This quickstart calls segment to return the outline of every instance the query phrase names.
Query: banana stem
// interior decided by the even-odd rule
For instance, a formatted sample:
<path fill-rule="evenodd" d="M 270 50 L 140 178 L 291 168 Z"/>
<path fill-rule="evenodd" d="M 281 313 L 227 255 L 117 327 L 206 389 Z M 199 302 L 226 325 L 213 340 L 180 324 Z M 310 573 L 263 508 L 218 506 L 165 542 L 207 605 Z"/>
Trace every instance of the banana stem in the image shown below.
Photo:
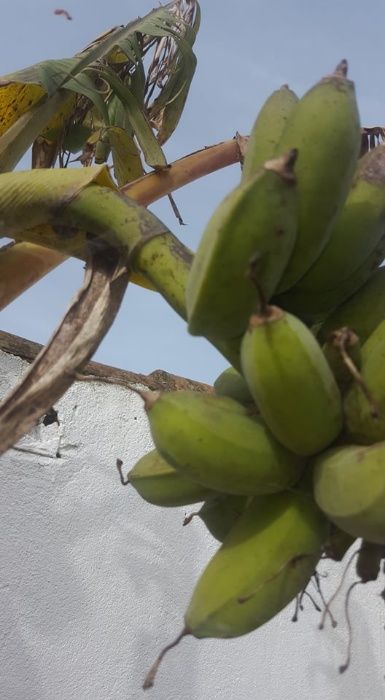
<path fill-rule="evenodd" d="M 192 258 L 192 254 L 167 228 L 160 220 L 142 206 L 113 189 L 87 181 L 81 190 L 78 182 L 76 187 L 69 173 L 56 172 L 57 182 L 54 188 L 53 177 L 51 190 L 46 193 L 47 175 L 43 170 L 35 170 L 33 181 L 28 177 L 29 173 L 11 174 L 3 180 L 4 186 L 1 192 L 1 217 L 5 232 L 10 231 L 15 238 L 22 236 L 27 242 L 35 244 L 42 243 L 57 250 L 70 253 L 84 260 L 106 245 L 115 248 L 134 270 L 152 283 L 156 289 L 182 318 L 186 320 L 185 291 Z M 239 354 L 240 338 L 224 341 L 209 337 L 209 341 L 225 356 L 234 367 L 239 368 Z M 28 220 L 34 228 L 24 229 Z M 15 202 L 17 206 L 10 208 L 8 202 Z"/>
<path fill-rule="evenodd" d="M 338 336 L 337 331 L 336 334 L 335 343 L 341 355 L 342 360 L 354 380 L 359 386 L 367 400 L 369 405 L 371 414 L 373 418 L 377 419 L 380 414 L 378 403 L 373 396 L 365 382 L 363 377 L 348 353 L 347 348 L 351 332 L 349 328 L 342 328 Z"/>
<path fill-rule="evenodd" d="M 150 173 L 122 187 L 120 190 L 143 205 L 147 205 L 200 178 L 240 161 L 242 156 L 236 138 L 199 150 L 173 162 L 167 168 Z"/>
<path fill-rule="evenodd" d="M 166 169 L 150 173 L 124 186 L 121 191 L 140 204 L 146 206 L 179 188 L 184 186 L 197 179 L 240 161 L 242 157 L 236 138 L 208 147 L 188 155 L 170 164 Z M 21 294 L 58 265 L 65 261 L 71 253 L 69 245 L 64 251 L 55 250 L 47 251 L 46 244 L 40 237 L 32 244 L 16 243 L 12 250 L 6 250 L 1 254 L 0 267 L 1 275 L 0 298 L 0 310 L 4 308 Z"/>
<path fill-rule="evenodd" d="M 151 239 L 139 248 L 136 256 L 134 256 L 133 265 L 135 271 L 140 273 L 150 280 L 154 286 L 170 305 L 185 321 L 186 319 L 185 294 L 187 281 L 193 257 L 191 251 L 187 248 L 171 233 L 166 233 Z"/>
<path fill-rule="evenodd" d="M 140 247 L 133 263 L 134 270 L 150 281 L 167 302 L 179 315 L 182 319 L 187 320 L 185 298 L 187 281 L 192 261 L 192 253 L 172 233 L 166 233 L 150 240 Z M 228 339 L 224 340 L 211 337 L 206 338 L 234 367 L 240 371 L 240 348 L 241 338 Z"/>

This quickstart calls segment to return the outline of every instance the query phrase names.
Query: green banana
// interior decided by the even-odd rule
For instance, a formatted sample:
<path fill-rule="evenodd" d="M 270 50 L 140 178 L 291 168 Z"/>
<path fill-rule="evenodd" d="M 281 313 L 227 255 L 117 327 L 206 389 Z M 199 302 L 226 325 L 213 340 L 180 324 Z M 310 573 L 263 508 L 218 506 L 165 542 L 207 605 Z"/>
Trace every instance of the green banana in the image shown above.
<path fill-rule="evenodd" d="M 189 633 L 199 638 L 210 637 L 229 638 L 247 634 L 267 622 L 289 603 L 307 584 L 321 555 L 322 544 L 326 538 L 329 525 L 315 506 L 312 497 L 304 493 L 285 492 L 261 498 L 255 497 L 239 518 L 219 550 L 214 556 L 201 576 L 194 591 L 185 616 L 185 634 Z"/>
<path fill-rule="evenodd" d="M 277 145 L 293 108 L 298 101 L 298 97 L 295 94 L 287 85 L 283 85 L 282 87 L 274 91 L 266 101 L 262 107 L 251 130 L 243 165 L 242 172 L 242 180 L 245 181 L 251 178 L 266 161 L 274 157 Z"/>
<path fill-rule="evenodd" d="M 344 402 L 346 433 L 350 440 L 363 444 L 371 444 L 385 439 L 385 380 L 384 371 L 385 345 L 385 321 L 382 321 L 376 329 L 370 336 L 362 348 L 362 361 L 361 372 L 362 382 L 353 384 L 346 395 Z M 361 388 L 366 388 L 365 393 Z M 372 400 L 367 400 L 369 395 Z"/>
<path fill-rule="evenodd" d="M 164 458 L 184 475 L 208 488 L 221 492 L 237 495 L 251 495 L 275 492 L 293 485 L 299 478 L 303 469 L 303 460 L 280 445 L 256 416 L 249 417 L 247 409 L 233 399 L 189 391 L 163 392 L 145 392 L 141 394 L 144 399 L 153 439 L 157 449 Z"/>
<path fill-rule="evenodd" d="M 352 383 L 354 377 L 361 366 L 361 347 L 359 337 L 350 328 L 345 326 L 330 333 L 328 338 L 322 348 L 325 357 L 332 371 L 342 395 L 345 394 L 347 390 Z"/>
<path fill-rule="evenodd" d="M 283 152 L 289 148 L 297 147 L 299 154 L 296 172 L 298 183 L 299 205 L 299 218 L 298 233 L 293 253 L 279 285 L 279 292 L 289 289 L 301 279 L 317 259 L 330 238 L 332 227 L 348 193 L 356 165 L 361 143 L 361 135 L 358 110 L 355 97 L 354 84 L 346 78 L 347 70 L 347 62 L 342 60 L 333 74 L 325 77 L 305 94 L 294 108 L 277 147 L 277 152 Z"/>
<path fill-rule="evenodd" d="M 354 330 L 363 344 L 383 319 L 385 321 L 385 267 L 379 267 L 363 287 L 359 288 L 359 292 L 354 294 L 341 305 L 336 308 L 325 320 L 318 332 L 317 336 L 321 342 L 325 342 L 330 333 L 341 326 L 348 326 Z"/>
<path fill-rule="evenodd" d="M 250 179 L 242 183 L 226 197 L 213 214 L 204 232 L 192 264 L 186 291 L 186 306 L 190 334 L 222 338 L 235 338 L 243 333 L 247 325 L 247 319 L 257 303 L 256 287 L 248 272 L 252 261 L 255 266 L 259 287 L 267 300 L 274 292 L 293 249 L 297 227 L 297 199 L 293 167 L 297 152 L 293 150 L 279 158 L 266 162 L 263 168 Z"/>
<path fill-rule="evenodd" d="M 309 293 L 320 293 L 336 287 L 353 273 L 376 247 L 381 239 L 385 234 L 385 144 L 368 152 L 364 157 L 359 160 L 355 176 L 349 194 L 332 230 L 328 242 L 317 259 L 312 266 L 296 285 L 296 289 L 304 294 Z"/>
<path fill-rule="evenodd" d="M 316 458 L 313 463 L 314 493 L 317 504 L 330 520 L 340 528 L 356 538 L 363 538 L 368 541 L 380 544 L 385 544 L 385 472 L 384 468 L 385 454 L 385 443 L 381 442 L 370 446 L 351 445 L 333 449 Z"/>
<path fill-rule="evenodd" d="M 200 510 L 187 517 L 184 524 L 186 524 L 196 515 L 200 517 L 213 537 L 222 542 L 231 530 L 245 508 L 248 500 L 248 496 L 241 496 L 219 495 L 206 499 Z"/>
<path fill-rule="evenodd" d="M 249 406 L 254 406 L 254 401 L 246 382 L 240 373 L 232 366 L 224 370 L 217 378 L 214 382 L 214 387 L 215 393 L 219 396 L 227 396 L 237 401 L 242 404 Z"/>
<path fill-rule="evenodd" d="M 276 438 L 286 447 L 294 453 L 305 456 L 312 455 L 328 446 L 338 435 L 342 428 L 343 415 L 341 397 L 338 387 L 321 348 L 311 332 L 300 320 L 276 307 L 269 306 L 263 315 L 253 315 L 250 320 L 249 328 L 243 339 L 241 349 L 241 361 L 242 371 L 264 420 Z"/>
<path fill-rule="evenodd" d="M 296 286 L 284 293 L 273 298 L 273 303 L 295 314 L 308 323 L 316 323 L 324 320 L 338 307 L 351 297 L 367 283 L 377 271 L 385 256 L 385 237 L 378 242 L 376 247 L 353 273 L 333 289 L 313 292 L 303 291 Z"/>
<path fill-rule="evenodd" d="M 212 495 L 210 491 L 186 477 L 176 470 L 163 459 L 157 450 L 153 450 L 141 458 L 127 475 L 127 480 L 144 500 L 154 505 L 166 507 L 182 506 L 202 501 Z"/>

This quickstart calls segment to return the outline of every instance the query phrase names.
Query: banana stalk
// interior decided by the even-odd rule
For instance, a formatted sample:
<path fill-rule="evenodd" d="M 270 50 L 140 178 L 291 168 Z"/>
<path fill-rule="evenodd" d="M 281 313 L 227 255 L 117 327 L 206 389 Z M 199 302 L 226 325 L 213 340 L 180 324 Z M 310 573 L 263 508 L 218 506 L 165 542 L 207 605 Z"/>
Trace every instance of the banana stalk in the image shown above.
<path fill-rule="evenodd" d="M 359 338 L 353 330 L 345 326 L 332 332 L 325 343 L 322 348 L 323 352 L 335 378 L 342 395 L 346 393 L 347 390 L 353 381 L 353 378 L 358 376 L 358 372 L 361 365 L 361 346 Z"/>
<path fill-rule="evenodd" d="M 186 319 L 185 302 L 185 291 L 193 254 L 154 215 L 136 202 L 116 191 L 105 166 L 97 166 L 79 170 L 41 170 L 7 173 L 0 176 L 0 233 L 35 244 L 42 244 L 49 248 L 87 260 L 89 253 L 99 248 L 103 240 L 117 249 L 137 275 L 149 281 L 182 318 Z M 239 367 L 240 338 L 225 341 L 209 338 L 212 343 L 235 367 Z"/>
<path fill-rule="evenodd" d="M 146 206 L 179 188 L 199 178 L 239 161 L 240 153 L 236 139 L 232 139 L 188 155 L 172 163 L 165 170 L 152 172 L 124 186 L 121 191 L 140 204 Z M 0 309 L 6 306 L 55 267 L 67 259 L 67 255 L 59 250 L 48 252 L 47 248 L 37 244 L 28 247 L 24 244 L 16 243 L 11 254 L 8 249 L 3 251 L 0 264 L 1 268 Z M 140 274 L 133 273 L 131 281 L 141 286 L 153 288 L 150 282 Z M 35 261 L 39 261 L 35 268 Z M 46 254 L 46 262 L 43 261 Z"/>
<path fill-rule="evenodd" d="M 350 388 L 345 398 L 344 405 L 346 430 L 350 440 L 362 444 L 369 444 L 385 440 L 385 383 L 383 367 L 385 348 L 385 321 L 382 321 L 368 339 L 362 348 L 362 365 L 361 369 L 362 383 L 355 382 Z M 366 387 L 366 392 L 362 391 L 362 386 Z M 367 400 L 369 395 L 372 400 Z"/>

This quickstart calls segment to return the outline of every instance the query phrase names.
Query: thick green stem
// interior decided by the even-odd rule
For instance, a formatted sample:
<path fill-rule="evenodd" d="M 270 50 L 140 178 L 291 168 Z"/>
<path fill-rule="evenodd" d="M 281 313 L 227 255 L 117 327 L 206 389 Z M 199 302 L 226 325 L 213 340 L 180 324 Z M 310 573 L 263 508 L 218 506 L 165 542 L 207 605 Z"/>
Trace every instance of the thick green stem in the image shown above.
<path fill-rule="evenodd" d="M 70 245 L 72 254 L 84 259 L 103 245 L 113 246 L 126 259 L 128 264 L 149 280 L 157 290 L 181 317 L 186 319 L 185 290 L 193 254 L 168 229 L 157 217 L 134 201 L 114 190 L 94 184 L 89 184 L 71 198 L 61 191 L 56 202 L 53 191 L 45 200 L 39 189 L 20 198 L 18 213 L 12 212 L 12 230 L 15 237 L 20 233 L 25 241 L 39 243 L 66 252 Z M 236 368 L 239 368 L 239 339 L 227 341 L 207 338 Z M 28 211 L 33 213 L 34 229 L 25 230 Z M 7 229 L 7 220 L 2 225 Z M 5 216 L 8 210 L 4 208 Z"/>
<path fill-rule="evenodd" d="M 50 96 L 45 95 L 34 105 L 17 119 L 0 137 L 0 172 L 4 173 L 12 170 L 17 164 L 36 138 L 39 136 L 50 121 L 72 98 L 72 93 L 66 90 L 61 90 Z"/>
<path fill-rule="evenodd" d="M 140 273 L 149 280 L 168 303 L 185 321 L 186 319 L 185 290 L 193 256 L 192 252 L 186 247 L 171 233 L 166 233 L 150 240 L 141 245 L 133 259 L 133 266 L 135 271 Z"/>
<path fill-rule="evenodd" d="M 169 233 L 169 229 L 153 214 L 142 206 L 120 193 L 110 189 L 96 185 L 90 185 L 75 197 L 73 201 L 57 209 L 52 223 L 55 231 L 61 236 L 71 237 L 71 230 L 81 229 L 87 232 L 82 234 L 85 248 L 94 249 L 98 244 L 97 240 L 101 239 L 111 246 L 119 250 L 120 254 L 129 258 L 137 245 L 165 233 Z"/>
<path fill-rule="evenodd" d="M 13 212 L 11 226 L 4 217 L 2 227 L 5 233 L 10 232 L 15 238 L 48 247 L 63 252 L 68 252 L 77 257 L 84 260 L 101 245 L 101 241 L 118 250 L 120 254 L 128 258 L 137 245 L 148 239 L 169 232 L 168 228 L 152 213 L 134 201 L 114 190 L 94 184 L 90 184 L 69 201 L 59 196 L 57 205 L 49 201 L 47 205 L 38 192 L 35 198 L 29 198 L 24 205 L 18 206 L 18 216 Z M 33 212 L 33 228 L 29 229 L 25 228 L 29 210 Z M 40 212 L 37 218 L 36 208 Z"/>
<path fill-rule="evenodd" d="M 132 199 L 145 206 L 173 191 L 201 177 L 239 161 L 241 157 L 241 151 L 236 138 L 188 155 L 170 164 L 168 168 L 150 173 L 139 179 L 124 186 L 121 190 Z M 25 248 L 23 243 L 16 243 L 11 256 L 9 252 L 2 252 L 2 286 L 0 286 L 0 309 L 4 307 L 47 273 L 66 259 L 66 255 L 77 256 L 73 244 L 73 239 L 66 239 L 66 246 L 60 250 L 55 246 L 50 255 L 47 250 L 50 245 L 50 230 L 48 225 L 38 236 L 20 234 L 19 239 L 23 241 L 33 241 L 30 248 Z M 147 286 L 142 276 L 137 278 L 133 274 L 131 281 L 142 286 Z M 15 279 L 12 267 L 17 269 L 17 276 Z M 44 265 L 44 255 L 46 255 L 46 265 Z M 40 247 L 35 241 L 40 241 Z M 36 259 L 38 263 L 34 269 Z M 46 239 L 46 245 L 42 245 Z"/>
<path fill-rule="evenodd" d="M 170 305 L 183 319 L 187 320 L 185 297 L 187 281 L 193 257 L 191 251 L 187 248 L 171 233 L 166 233 L 150 240 L 139 248 L 133 263 L 134 269 L 149 280 Z M 239 353 L 241 338 L 226 340 L 221 340 L 209 337 L 208 339 L 235 368 L 240 369 Z"/>

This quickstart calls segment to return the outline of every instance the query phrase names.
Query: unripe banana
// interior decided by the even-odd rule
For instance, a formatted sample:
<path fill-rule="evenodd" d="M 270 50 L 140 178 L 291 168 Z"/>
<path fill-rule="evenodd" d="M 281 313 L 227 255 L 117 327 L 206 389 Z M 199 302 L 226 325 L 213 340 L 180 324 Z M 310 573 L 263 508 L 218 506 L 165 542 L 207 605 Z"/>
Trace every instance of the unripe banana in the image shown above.
<path fill-rule="evenodd" d="M 329 239 L 334 222 L 347 196 L 358 158 L 361 140 L 358 110 L 355 97 L 354 84 L 346 78 L 347 70 L 347 61 L 342 61 L 337 67 L 334 73 L 324 78 L 307 92 L 294 108 L 277 148 L 278 153 L 294 147 L 298 149 L 299 155 L 296 170 L 298 181 L 299 205 L 299 220 L 298 233 L 294 251 L 279 285 L 279 291 L 284 291 L 290 288 L 302 278 L 319 256 Z"/>
<path fill-rule="evenodd" d="M 295 94 L 287 85 L 283 85 L 282 87 L 272 93 L 262 107 L 258 115 L 251 131 L 244 160 L 242 171 L 242 180 L 245 181 L 253 177 L 260 167 L 274 156 L 277 146 L 287 122 L 287 120 L 299 98 Z"/>
<path fill-rule="evenodd" d="M 293 167 L 297 151 L 291 151 L 282 157 L 265 163 L 263 168 L 253 178 L 242 183 L 226 197 L 213 214 L 205 230 L 195 256 L 187 283 L 186 304 L 190 334 L 222 338 L 235 338 L 243 333 L 247 325 L 247 320 L 257 301 L 255 284 L 248 273 L 250 262 L 254 263 L 259 286 L 267 300 L 274 292 L 293 249 L 297 227 L 297 200 Z"/>
<path fill-rule="evenodd" d="M 352 383 L 354 377 L 361 366 L 361 347 L 359 337 L 349 328 L 345 326 L 330 333 L 328 338 L 322 348 L 324 354 L 331 369 L 342 395 L 344 394 Z"/>
<path fill-rule="evenodd" d="M 333 523 L 354 537 L 360 538 L 380 544 L 385 544 L 385 443 L 381 442 L 367 447 L 354 445 L 337 448 L 328 451 L 314 460 L 314 496 L 320 508 Z"/>
<path fill-rule="evenodd" d="M 227 396 L 245 405 L 254 405 L 254 401 L 247 384 L 245 380 L 239 372 L 234 367 L 229 367 L 221 373 L 214 382 L 215 393 L 219 396 Z"/>
<path fill-rule="evenodd" d="M 375 248 L 356 270 L 333 289 L 311 292 L 301 290 L 296 286 L 284 293 L 273 298 L 273 302 L 309 323 L 315 323 L 322 321 L 338 307 L 351 297 L 366 284 L 377 271 L 384 259 L 385 253 L 385 235 Z"/>
<path fill-rule="evenodd" d="M 235 524 L 244 510 L 248 501 L 248 496 L 241 496 L 221 495 L 220 494 L 206 500 L 198 512 L 187 517 L 185 524 L 190 521 L 192 517 L 196 515 L 200 517 L 213 537 L 223 543 L 223 541 Z"/>
<path fill-rule="evenodd" d="M 154 442 L 161 455 L 184 475 L 208 488 L 221 492 L 237 495 L 250 495 L 276 492 L 293 485 L 300 477 L 303 467 L 303 460 L 291 453 L 277 442 L 266 427 L 255 417 L 249 417 L 247 409 L 230 398 L 188 391 L 167 392 L 143 392 L 143 396 Z"/>
<path fill-rule="evenodd" d="M 267 307 L 264 316 L 253 315 L 241 345 L 241 359 L 242 371 L 264 420 L 276 438 L 291 451 L 303 456 L 312 455 L 328 446 L 338 435 L 342 427 L 342 405 L 340 393 L 336 382 L 319 345 L 311 332 L 300 320 L 276 307 Z"/>
<path fill-rule="evenodd" d="M 261 498 L 255 498 L 241 515 L 219 550 L 209 563 L 198 582 L 185 616 L 186 632 L 199 638 L 208 637 L 229 638 L 247 634 L 265 623 L 273 617 L 304 589 L 320 558 L 322 544 L 326 537 L 329 526 L 316 507 L 311 496 L 304 493 L 285 492 Z"/>
<path fill-rule="evenodd" d="M 330 333 L 341 326 L 348 326 L 354 330 L 359 337 L 362 345 L 379 324 L 385 317 L 385 267 L 381 267 L 374 272 L 370 279 L 356 293 L 335 309 L 332 314 L 327 317 L 319 330 L 317 335 L 321 342 L 325 341 Z"/>
<path fill-rule="evenodd" d="M 127 480 L 135 489 L 143 499 L 154 505 L 165 507 L 181 506 L 200 502 L 212 495 L 211 491 L 189 479 L 176 470 L 163 459 L 157 450 L 153 450 L 141 458 L 127 475 Z"/>
<path fill-rule="evenodd" d="M 380 240 L 385 234 L 385 144 L 368 152 L 359 162 L 349 194 L 332 230 L 328 242 L 313 265 L 297 284 L 296 289 L 305 293 L 319 293 L 336 287 L 353 273 L 377 246 Z"/>
<path fill-rule="evenodd" d="M 385 321 L 382 321 L 376 329 L 370 336 L 362 348 L 361 384 L 354 383 L 346 394 L 344 405 L 346 428 L 346 433 L 350 440 L 363 444 L 371 444 L 385 439 L 385 377 L 384 370 L 385 348 Z M 366 389 L 366 394 L 362 389 L 363 384 Z M 368 401 L 368 393 L 372 400 Z"/>

